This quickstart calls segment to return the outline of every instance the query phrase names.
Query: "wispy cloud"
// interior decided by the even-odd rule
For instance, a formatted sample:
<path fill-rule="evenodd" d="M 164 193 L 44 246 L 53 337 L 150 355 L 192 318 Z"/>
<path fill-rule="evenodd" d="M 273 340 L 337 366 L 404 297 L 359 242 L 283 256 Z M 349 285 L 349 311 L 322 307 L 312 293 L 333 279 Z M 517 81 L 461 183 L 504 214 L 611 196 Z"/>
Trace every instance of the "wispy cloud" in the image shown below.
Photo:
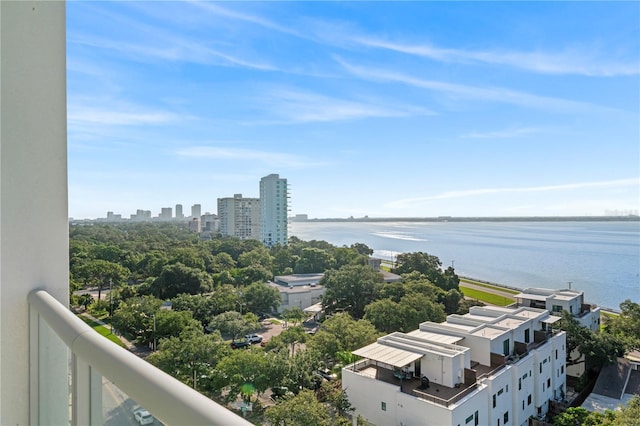
<path fill-rule="evenodd" d="M 257 25 L 265 28 L 298 37 L 303 37 L 303 35 L 297 31 L 289 27 L 283 26 L 271 20 L 259 16 L 238 12 L 211 2 L 201 1 L 191 1 L 189 3 L 202 9 L 212 14 Z"/>
<path fill-rule="evenodd" d="M 544 109 L 567 113 L 603 111 L 611 111 L 610 108 L 558 98 L 541 96 L 499 87 L 480 87 L 457 84 L 434 80 L 428 80 L 410 76 L 399 72 L 389 71 L 378 68 L 368 68 L 351 64 L 340 58 L 334 58 L 349 72 L 354 75 L 368 80 L 393 82 L 443 93 L 454 98 L 463 98 L 511 104 L 520 106 Z"/>
<path fill-rule="evenodd" d="M 640 74 L 640 67 L 637 60 L 624 62 L 605 58 L 585 47 L 578 49 L 568 49 L 562 52 L 554 53 L 541 51 L 527 52 L 500 50 L 473 50 L 442 48 L 428 44 L 404 44 L 367 37 L 354 37 L 353 41 L 364 46 L 378 48 L 423 57 L 442 62 L 451 63 L 481 63 L 497 65 L 504 65 L 533 72 L 547 74 L 561 74 L 603 77 L 634 75 Z"/>
<path fill-rule="evenodd" d="M 522 137 L 543 132 L 545 130 L 541 128 L 531 127 L 515 127 L 496 131 L 484 132 L 473 132 L 464 134 L 460 136 L 461 138 L 478 139 L 506 139 Z"/>
<path fill-rule="evenodd" d="M 146 111 L 133 109 L 119 110 L 103 109 L 91 107 L 76 107 L 70 106 L 67 117 L 70 126 L 87 124 L 96 125 L 122 125 L 126 126 L 133 125 L 158 125 L 173 122 L 184 119 L 186 117 L 164 111 L 154 111 L 150 110 Z"/>
<path fill-rule="evenodd" d="M 292 89 L 276 89 L 255 100 L 256 104 L 262 105 L 266 113 L 275 119 L 265 121 L 269 124 L 287 123 L 324 122 L 361 119 L 376 117 L 401 117 L 421 115 L 434 115 L 434 112 L 421 107 L 403 104 L 394 104 L 393 101 L 376 99 L 363 99 L 355 100 L 343 99 Z"/>
<path fill-rule="evenodd" d="M 429 201 L 456 198 L 461 198 L 485 195 L 508 193 L 523 193 L 540 192 L 561 191 L 581 189 L 612 188 L 635 186 L 640 186 L 640 179 L 636 178 L 624 179 L 595 182 L 587 182 L 545 186 L 521 187 L 487 188 L 455 191 L 450 191 L 430 196 L 396 200 L 386 204 L 387 208 L 407 208 L 416 206 Z"/>
<path fill-rule="evenodd" d="M 216 147 L 206 146 L 195 146 L 179 150 L 175 153 L 179 156 L 203 159 L 211 159 L 223 161 L 250 161 L 263 163 L 275 167 L 303 168 L 310 167 L 318 167 L 327 165 L 328 163 L 309 159 L 305 157 L 285 153 L 239 148 Z"/>

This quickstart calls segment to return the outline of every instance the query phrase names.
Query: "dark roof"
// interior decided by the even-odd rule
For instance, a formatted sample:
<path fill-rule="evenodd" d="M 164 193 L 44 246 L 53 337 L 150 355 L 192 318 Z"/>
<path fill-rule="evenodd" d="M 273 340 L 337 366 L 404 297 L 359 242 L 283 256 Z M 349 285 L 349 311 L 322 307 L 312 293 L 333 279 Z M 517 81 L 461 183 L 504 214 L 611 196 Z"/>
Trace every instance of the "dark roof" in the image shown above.
<path fill-rule="evenodd" d="M 630 370 L 630 365 L 628 361 L 622 358 L 618 358 L 618 362 L 613 364 L 608 365 L 602 368 L 592 393 L 612 398 L 619 399 L 622 397 Z"/>

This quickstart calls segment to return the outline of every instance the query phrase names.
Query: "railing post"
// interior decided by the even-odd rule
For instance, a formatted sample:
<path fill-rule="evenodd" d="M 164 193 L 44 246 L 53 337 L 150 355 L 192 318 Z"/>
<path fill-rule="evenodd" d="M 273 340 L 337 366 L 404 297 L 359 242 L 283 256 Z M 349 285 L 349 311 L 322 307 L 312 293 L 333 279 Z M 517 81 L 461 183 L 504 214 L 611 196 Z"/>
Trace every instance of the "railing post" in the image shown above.
<path fill-rule="evenodd" d="M 72 412 L 72 426 L 95 425 L 103 425 L 102 404 L 102 376 L 88 364 L 74 354 L 72 356 L 72 403 L 73 407 Z"/>

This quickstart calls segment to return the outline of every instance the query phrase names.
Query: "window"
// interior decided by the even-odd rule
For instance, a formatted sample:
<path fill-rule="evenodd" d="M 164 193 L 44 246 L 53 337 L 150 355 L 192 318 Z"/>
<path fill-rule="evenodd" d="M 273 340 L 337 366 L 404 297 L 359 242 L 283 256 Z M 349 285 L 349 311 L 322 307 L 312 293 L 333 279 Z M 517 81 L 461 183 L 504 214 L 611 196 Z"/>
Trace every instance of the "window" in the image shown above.
<path fill-rule="evenodd" d="M 497 394 L 498 394 L 498 396 L 502 394 L 504 391 L 504 389 L 500 389 Z"/>
<path fill-rule="evenodd" d="M 525 343 L 529 343 L 530 341 L 530 330 L 528 329 L 527 328 L 524 332 L 524 337 Z"/>
<path fill-rule="evenodd" d="M 479 424 L 479 417 L 477 409 L 474 414 L 475 424 L 475 426 L 478 426 Z"/>
<path fill-rule="evenodd" d="M 507 392 L 508 394 L 509 388 L 508 383 L 505 388 L 505 392 Z"/>
<path fill-rule="evenodd" d="M 511 340 L 507 339 L 503 342 L 503 353 L 505 356 L 509 355 L 510 351 L 509 349 L 510 347 L 510 341 Z"/>
<path fill-rule="evenodd" d="M 508 423 L 509 419 L 509 415 L 508 411 L 504 413 L 503 418 L 503 423 L 506 424 Z"/>
<path fill-rule="evenodd" d="M 561 368 L 561 374 L 564 374 L 564 365 L 562 365 Z"/>
<path fill-rule="evenodd" d="M 522 400 L 522 410 L 526 409 L 525 408 L 525 402 L 526 401 Z"/>
<path fill-rule="evenodd" d="M 518 386 L 518 390 L 521 390 L 522 388 L 522 378 L 519 378 Z"/>
<path fill-rule="evenodd" d="M 386 402 L 381 402 L 381 407 L 382 411 L 386 411 Z"/>
<path fill-rule="evenodd" d="M 527 405 L 531 405 L 532 399 L 531 395 L 528 395 L 527 401 Z"/>
<path fill-rule="evenodd" d="M 550 378 L 548 378 L 547 381 L 547 388 L 550 388 Z"/>
<path fill-rule="evenodd" d="M 493 394 L 493 408 L 497 407 L 496 406 L 496 394 Z"/>
<path fill-rule="evenodd" d="M 472 420 L 473 422 L 474 416 L 473 414 L 471 415 L 470 416 L 466 418 L 465 423 L 467 424 L 471 422 Z"/>
<path fill-rule="evenodd" d="M 539 366 L 539 372 L 542 373 L 542 363 L 540 363 Z"/>
<path fill-rule="evenodd" d="M 555 353 L 555 359 L 558 359 L 558 351 L 556 348 Z"/>

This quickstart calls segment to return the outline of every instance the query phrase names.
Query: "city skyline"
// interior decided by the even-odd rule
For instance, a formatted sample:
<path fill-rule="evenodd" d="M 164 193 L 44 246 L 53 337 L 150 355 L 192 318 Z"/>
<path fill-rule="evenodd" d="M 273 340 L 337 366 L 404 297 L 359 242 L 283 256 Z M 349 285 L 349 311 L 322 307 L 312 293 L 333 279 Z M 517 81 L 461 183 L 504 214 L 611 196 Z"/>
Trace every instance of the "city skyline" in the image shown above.
<path fill-rule="evenodd" d="M 203 2 L 68 2 L 67 9 L 69 216 L 79 219 L 104 217 L 108 210 L 124 215 L 142 208 L 156 214 L 165 206 L 203 204 L 203 211 L 215 212 L 216 200 L 237 193 L 258 197 L 260 178 L 274 172 L 287 177 L 290 184 L 291 214 L 308 214 L 310 218 L 346 217 L 529 216 L 599 216 L 611 211 L 638 212 L 640 196 L 640 81 L 639 7 L 636 3 L 612 2 L 466 3 L 462 2 L 344 3 L 304 2 L 223 3 Z"/>

